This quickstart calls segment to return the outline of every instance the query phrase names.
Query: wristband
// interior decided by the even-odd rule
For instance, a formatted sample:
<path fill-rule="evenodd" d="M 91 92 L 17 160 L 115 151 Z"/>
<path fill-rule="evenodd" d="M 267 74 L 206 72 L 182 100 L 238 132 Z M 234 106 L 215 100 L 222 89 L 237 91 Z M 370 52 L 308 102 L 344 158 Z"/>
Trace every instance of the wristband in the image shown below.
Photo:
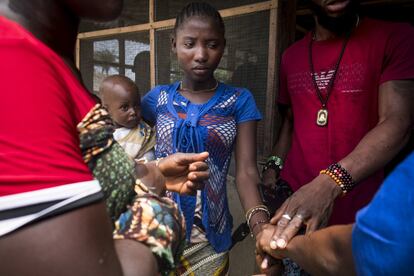
<path fill-rule="evenodd" d="M 267 159 L 266 163 L 263 168 L 263 172 L 269 169 L 270 168 L 275 170 L 279 170 L 279 171 L 283 169 L 283 161 L 280 157 L 276 156 L 271 156 Z"/>
<path fill-rule="evenodd" d="M 331 177 L 335 182 L 342 190 L 343 194 L 345 194 L 349 192 L 356 186 L 356 182 L 354 181 L 352 177 L 347 170 L 343 168 L 340 164 L 336 163 L 335 163 L 331 165 L 326 169 L 321 171 L 320 174 L 325 174 Z"/>
<path fill-rule="evenodd" d="M 250 225 L 250 221 L 254 214 L 258 212 L 262 212 L 266 213 L 268 219 L 270 219 L 270 213 L 268 209 L 265 205 L 259 205 L 249 209 L 246 213 L 246 221 L 248 225 Z"/>

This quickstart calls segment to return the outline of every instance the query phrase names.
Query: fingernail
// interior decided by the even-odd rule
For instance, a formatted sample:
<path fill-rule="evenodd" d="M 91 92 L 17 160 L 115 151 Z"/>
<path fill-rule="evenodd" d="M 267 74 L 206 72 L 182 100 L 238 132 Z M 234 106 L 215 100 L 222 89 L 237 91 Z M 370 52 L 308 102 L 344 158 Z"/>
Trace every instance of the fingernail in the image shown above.
<path fill-rule="evenodd" d="M 279 239 L 276 241 L 277 247 L 281 248 L 285 248 L 286 246 L 286 241 L 282 239 Z"/>
<path fill-rule="evenodd" d="M 261 269 L 267 269 L 268 265 L 268 259 L 266 258 L 264 259 L 263 260 L 261 264 Z"/>
<path fill-rule="evenodd" d="M 274 240 L 273 239 L 270 243 L 271 250 L 272 249 L 277 249 L 277 242 Z"/>

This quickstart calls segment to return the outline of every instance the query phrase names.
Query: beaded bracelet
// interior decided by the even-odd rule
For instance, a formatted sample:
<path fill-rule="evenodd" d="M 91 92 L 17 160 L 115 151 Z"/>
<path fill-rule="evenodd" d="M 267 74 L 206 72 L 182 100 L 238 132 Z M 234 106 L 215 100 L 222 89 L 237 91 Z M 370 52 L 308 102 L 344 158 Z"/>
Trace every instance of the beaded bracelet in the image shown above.
<path fill-rule="evenodd" d="M 268 209 L 265 205 L 259 205 L 249 209 L 249 210 L 246 214 L 246 220 L 248 225 L 250 225 L 250 221 L 253 215 L 258 212 L 265 212 L 267 216 L 268 220 L 270 217 L 270 213 Z"/>
<path fill-rule="evenodd" d="M 262 212 L 266 213 L 268 220 L 270 217 L 270 213 L 267 208 L 264 208 L 260 207 L 255 209 L 249 214 L 249 216 L 247 221 L 249 225 L 250 223 L 250 221 L 254 214 L 259 213 L 257 212 Z"/>
<path fill-rule="evenodd" d="M 331 165 L 326 169 L 321 171 L 320 174 L 325 174 L 331 177 L 335 182 L 342 190 L 344 195 L 345 194 L 349 192 L 354 188 L 356 184 L 349 172 L 340 165 L 337 163 L 335 163 Z"/>
<path fill-rule="evenodd" d="M 253 214 L 259 211 L 263 211 L 269 214 L 270 217 L 270 214 L 268 210 L 267 206 L 263 205 L 258 205 L 256 206 L 255 206 L 251 208 L 247 211 L 245 215 L 246 219 L 246 221 L 249 221 Z"/>
<path fill-rule="evenodd" d="M 344 189 L 343 184 L 339 178 L 334 174 L 331 172 L 327 170 L 322 170 L 321 169 L 320 174 L 324 174 L 329 176 L 335 181 L 336 185 L 337 185 L 342 189 L 343 193 L 347 193 L 346 192 Z"/>
<path fill-rule="evenodd" d="M 282 170 L 283 166 L 283 161 L 280 157 L 276 156 L 271 156 L 267 159 L 266 163 L 263 168 L 263 172 L 269 169 L 270 168 L 276 170 Z"/>
<path fill-rule="evenodd" d="M 262 205 L 258 205 L 251 208 L 245 213 L 246 221 L 248 217 L 251 212 L 255 209 L 260 207 L 265 208 L 267 208 L 266 205 L 260 204 Z"/>

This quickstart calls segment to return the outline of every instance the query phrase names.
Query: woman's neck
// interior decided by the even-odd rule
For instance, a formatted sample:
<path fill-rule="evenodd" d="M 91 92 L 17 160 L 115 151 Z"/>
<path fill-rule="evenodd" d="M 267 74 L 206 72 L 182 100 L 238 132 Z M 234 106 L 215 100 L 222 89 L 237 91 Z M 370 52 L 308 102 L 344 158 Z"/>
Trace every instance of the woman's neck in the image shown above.
<path fill-rule="evenodd" d="M 37 38 L 44 43 L 64 59 L 67 64 L 71 67 L 75 67 L 75 62 L 74 51 L 79 23 L 79 18 L 70 12 L 62 3 L 64 1 L 46 0 L 0 0 L 0 14 L 20 24 Z"/>
<path fill-rule="evenodd" d="M 181 83 L 181 89 L 195 92 L 198 91 L 208 91 L 212 90 L 217 87 L 218 82 L 217 81 L 213 76 L 211 79 L 205 81 L 199 82 L 194 81 L 190 80 L 187 78 L 183 78 L 182 82 Z"/>

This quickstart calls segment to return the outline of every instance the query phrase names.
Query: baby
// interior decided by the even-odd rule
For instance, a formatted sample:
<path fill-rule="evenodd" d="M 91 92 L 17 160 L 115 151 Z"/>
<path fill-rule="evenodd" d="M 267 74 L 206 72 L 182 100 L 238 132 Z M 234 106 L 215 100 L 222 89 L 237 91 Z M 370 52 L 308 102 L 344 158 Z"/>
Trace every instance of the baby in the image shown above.
<path fill-rule="evenodd" d="M 107 109 L 116 127 L 116 129 L 113 135 L 115 140 L 120 144 L 132 159 L 145 159 L 149 161 L 155 159 L 154 151 L 155 139 L 155 130 L 141 120 L 141 102 L 139 90 L 135 83 L 127 77 L 120 75 L 114 75 L 105 78 L 101 84 L 99 91 L 103 106 Z"/>

